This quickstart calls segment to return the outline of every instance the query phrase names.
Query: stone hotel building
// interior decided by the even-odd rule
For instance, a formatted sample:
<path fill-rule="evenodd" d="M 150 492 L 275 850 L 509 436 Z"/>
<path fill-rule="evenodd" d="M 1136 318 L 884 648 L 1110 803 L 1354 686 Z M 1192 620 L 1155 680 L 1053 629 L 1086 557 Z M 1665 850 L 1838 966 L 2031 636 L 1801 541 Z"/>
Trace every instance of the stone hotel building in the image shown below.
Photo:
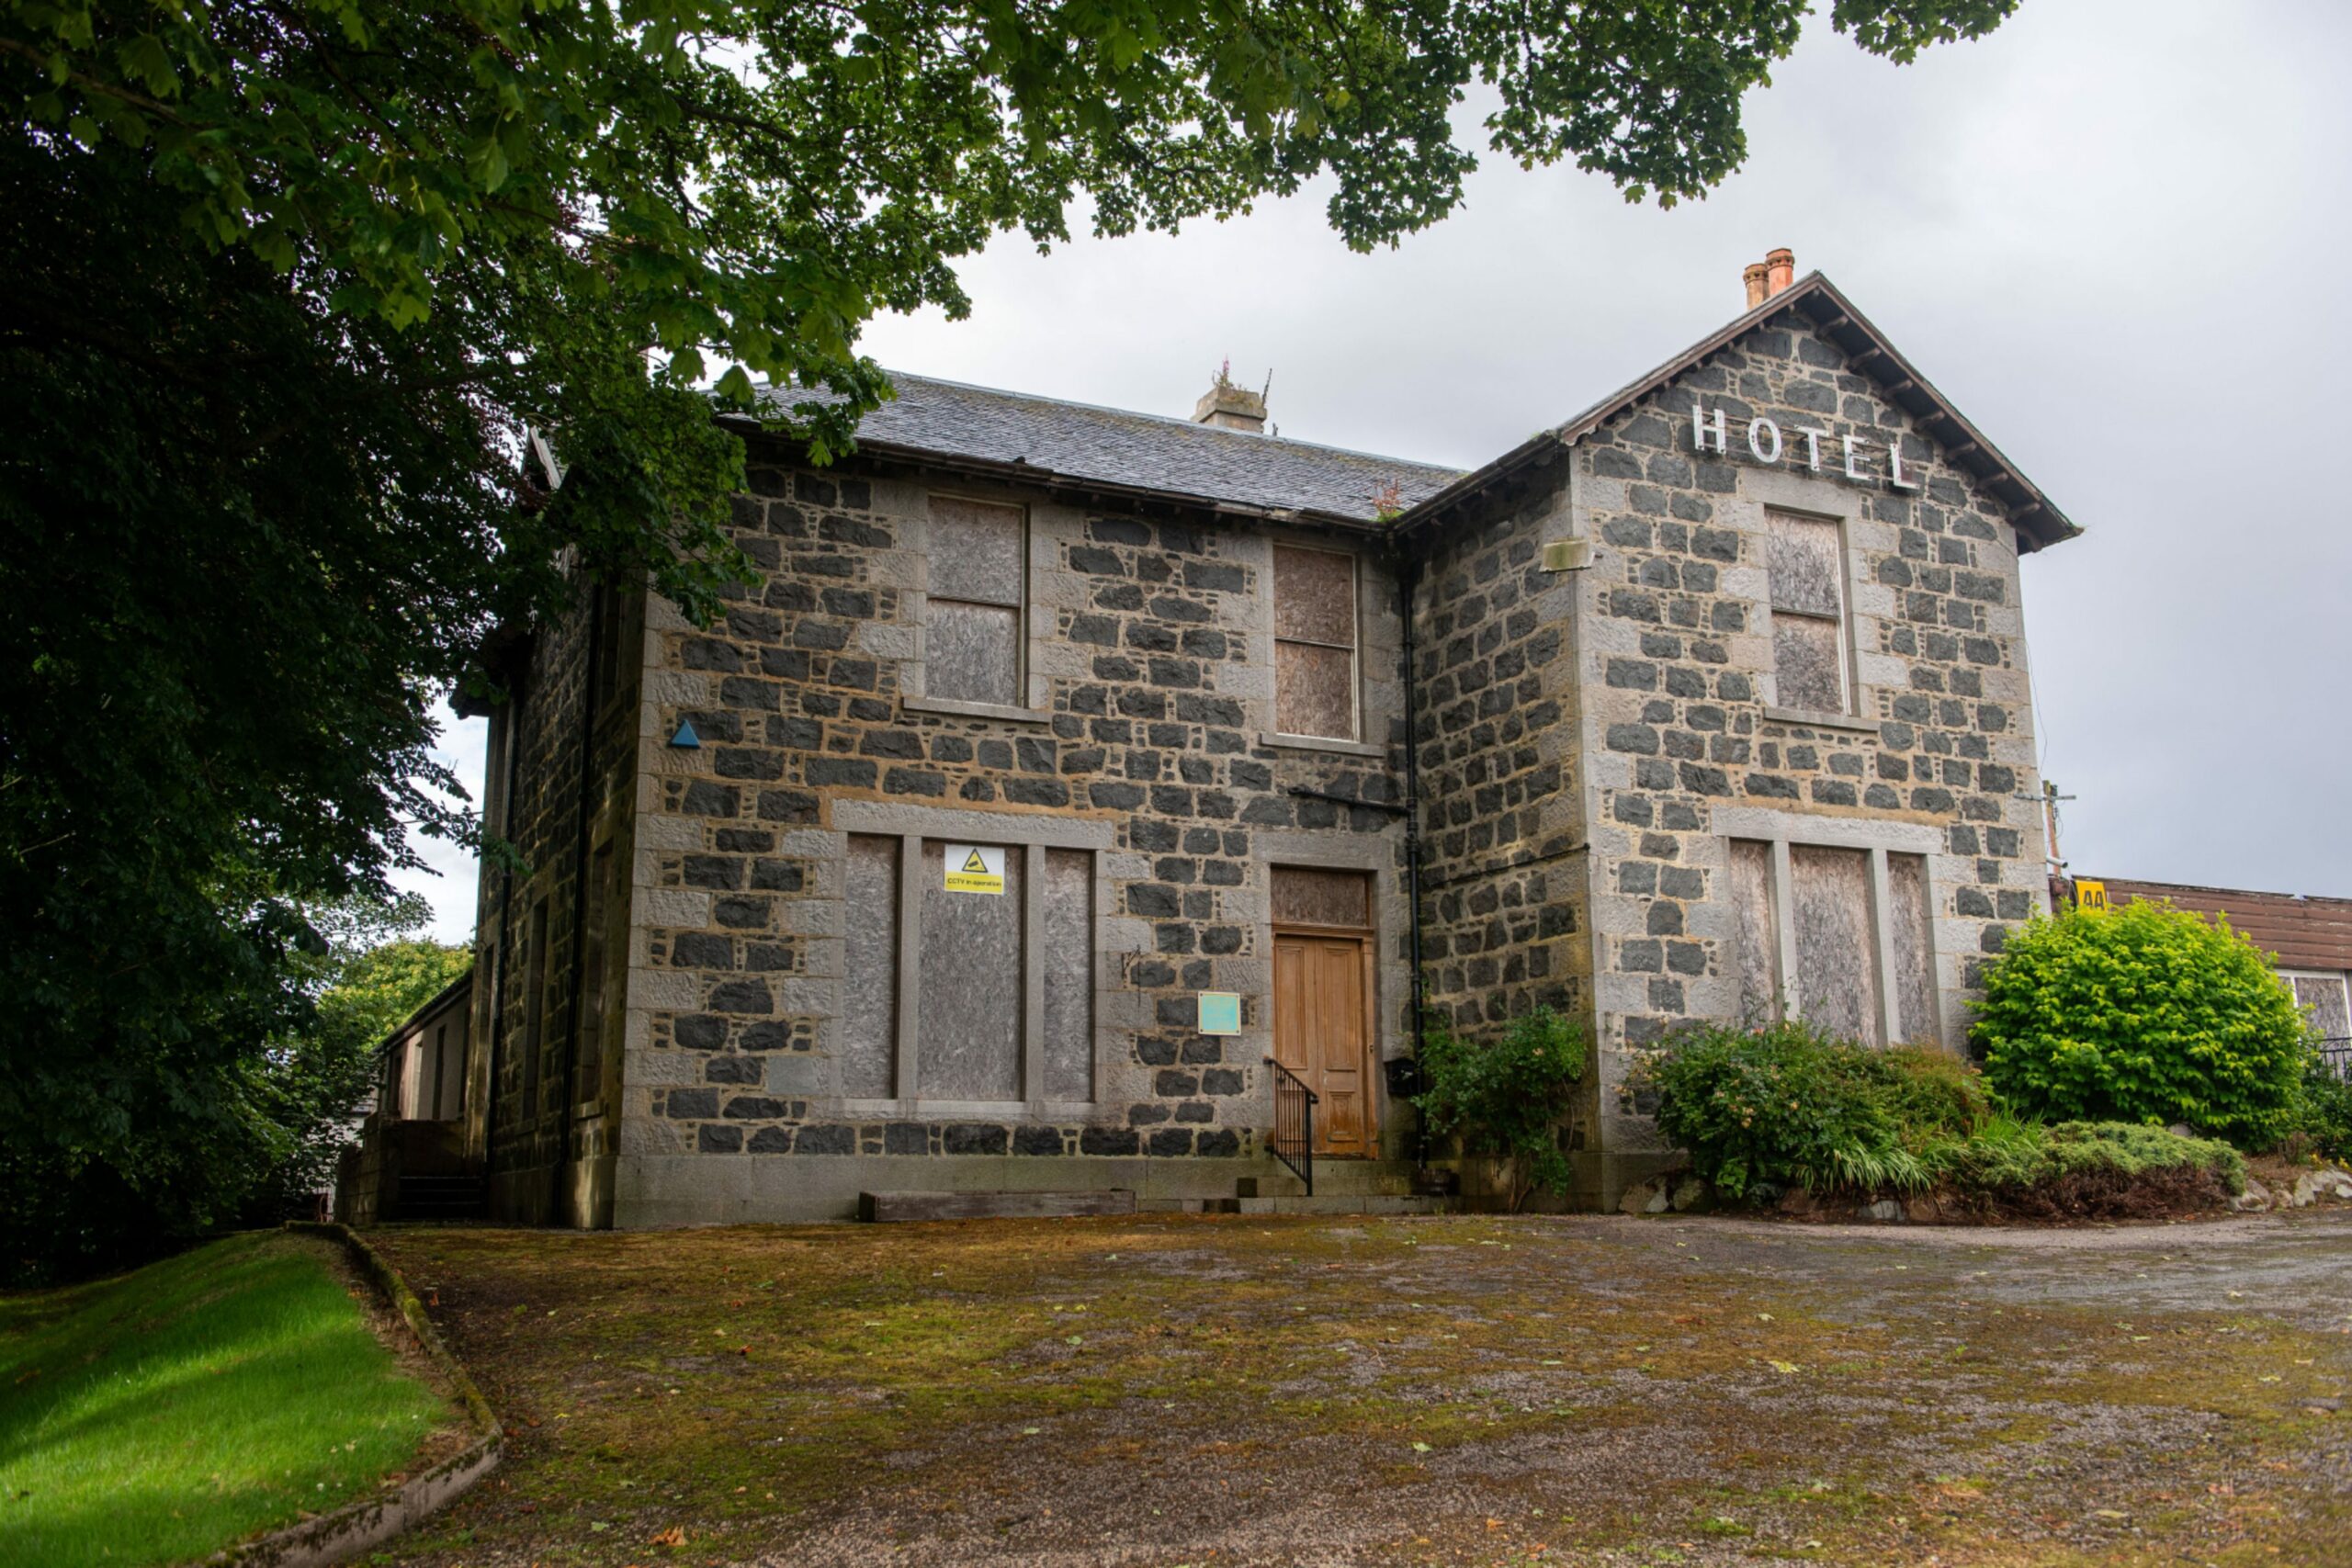
<path fill-rule="evenodd" d="M 1689 1020 L 1759 1018 L 1784 1007 L 1869 1041 L 1962 1043 L 1977 967 L 2047 897 L 2018 562 L 2077 530 L 1836 288 L 1778 254 L 1748 271 L 1747 312 L 1645 376 L 1468 473 L 1279 438 L 1259 397 L 1219 382 L 1186 421 L 904 376 L 850 457 L 825 468 L 754 428 L 733 531 L 759 570 L 711 626 L 638 591 L 586 584 L 576 614 L 519 629 L 501 649 L 484 810 L 528 869 L 485 868 L 462 1081 L 422 1088 L 498 1217 L 585 1226 L 850 1217 L 865 1194 L 1126 1196 L 1145 1207 L 1251 1206 L 1299 1197 L 1301 1159 L 1277 1160 L 1277 1102 L 1310 1092 L 1319 1201 L 1372 1204 L 1411 1193 L 1419 1150 L 1405 1069 L 1425 1015 L 1476 1035 L 1541 1005 L 1583 1020 L 1595 1052 L 1567 1126 L 1581 1206 L 1610 1206 L 1667 1158 L 1634 1072 L 1645 1049 Z"/>

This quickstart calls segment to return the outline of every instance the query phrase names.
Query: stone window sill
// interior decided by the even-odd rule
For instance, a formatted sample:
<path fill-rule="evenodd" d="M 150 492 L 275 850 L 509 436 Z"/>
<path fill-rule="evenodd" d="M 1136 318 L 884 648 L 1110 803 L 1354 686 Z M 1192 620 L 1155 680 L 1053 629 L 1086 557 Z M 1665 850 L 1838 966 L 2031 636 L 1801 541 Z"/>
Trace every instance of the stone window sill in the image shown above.
<path fill-rule="evenodd" d="M 1855 716 L 1784 707 L 1768 705 L 1763 712 L 1767 721 L 1822 729 L 1843 730 L 1859 734 L 1876 735 L 1881 728 L 1877 722 Z"/>
<path fill-rule="evenodd" d="M 1014 1122 L 1080 1122 L 1091 1120 L 1102 1108 L 1095 1102 L 1062 1101 L 1015 1101 L 845 1098 L 837 1102 L 841 1114 L 853 1117 L 899 1117 L 909 1119 L 957 1119 Z"/>
<path fill-rule="evenodd" d="M 1051 723 L 1053 716 L 1049 710 L 1030 707 L 915 695 L 900 694 L 899 705 L 902 710 L 909 712 L 967 717 L 988 718 L 1012 723 L 1043 725 Z"/>
<path fill-rule="evenodd" d="M 1265 732 L 1260 736 L 1260 744 L 1276 749 L 1336 754 L 1367 758 L 1385 758 L 1386 754 L 1385 748 L 1355 740 Z"/>

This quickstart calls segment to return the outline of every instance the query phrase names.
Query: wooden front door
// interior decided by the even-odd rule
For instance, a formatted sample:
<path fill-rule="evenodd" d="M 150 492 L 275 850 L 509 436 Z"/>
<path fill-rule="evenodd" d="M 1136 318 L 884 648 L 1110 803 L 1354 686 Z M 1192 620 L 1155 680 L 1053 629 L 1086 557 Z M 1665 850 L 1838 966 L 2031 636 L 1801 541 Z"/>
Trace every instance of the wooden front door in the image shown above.
<path fill-rule="evenodd" d="M 1318 1155 L 1367 1156 L 1374 1151 L 1369 1081 L 1369 942 L 1363 937 L 1276 931 L 1275 939 L 1274 994 L 1274 1053 L 1278 1062 L 1303 1080 L 1316 1095 L 1314 1152 Z"/>

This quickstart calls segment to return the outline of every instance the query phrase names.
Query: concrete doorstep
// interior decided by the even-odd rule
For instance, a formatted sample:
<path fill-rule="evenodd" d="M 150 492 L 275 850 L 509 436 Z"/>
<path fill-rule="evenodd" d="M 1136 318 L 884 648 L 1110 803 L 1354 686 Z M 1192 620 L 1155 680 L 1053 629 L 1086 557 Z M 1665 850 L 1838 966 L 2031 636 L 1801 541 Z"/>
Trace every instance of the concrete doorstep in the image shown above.
<path fill-rule="evenodd" d="M 951 1220 L 1123 1215 L 1137 1213 L 1136 1193 L 1125 1189 L 1096 1191 L 930 1191 L 860 1192 L 857 1203 L 858 1218 L 866 1223 L 900 1223 Z"/>

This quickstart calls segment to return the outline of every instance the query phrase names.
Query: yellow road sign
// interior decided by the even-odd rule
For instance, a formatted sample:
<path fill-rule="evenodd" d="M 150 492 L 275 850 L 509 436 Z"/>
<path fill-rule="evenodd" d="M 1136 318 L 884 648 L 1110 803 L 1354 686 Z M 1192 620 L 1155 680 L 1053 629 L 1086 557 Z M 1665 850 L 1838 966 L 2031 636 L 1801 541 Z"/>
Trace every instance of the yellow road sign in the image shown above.
<path fill-rule="evenodd" d="M 2075 904 L 2078 908 L 2105 910 L 2109 908 L 2107 887 L 2103 882 L 2086 879 L 2077 879 L 2075 883 Z"/>

